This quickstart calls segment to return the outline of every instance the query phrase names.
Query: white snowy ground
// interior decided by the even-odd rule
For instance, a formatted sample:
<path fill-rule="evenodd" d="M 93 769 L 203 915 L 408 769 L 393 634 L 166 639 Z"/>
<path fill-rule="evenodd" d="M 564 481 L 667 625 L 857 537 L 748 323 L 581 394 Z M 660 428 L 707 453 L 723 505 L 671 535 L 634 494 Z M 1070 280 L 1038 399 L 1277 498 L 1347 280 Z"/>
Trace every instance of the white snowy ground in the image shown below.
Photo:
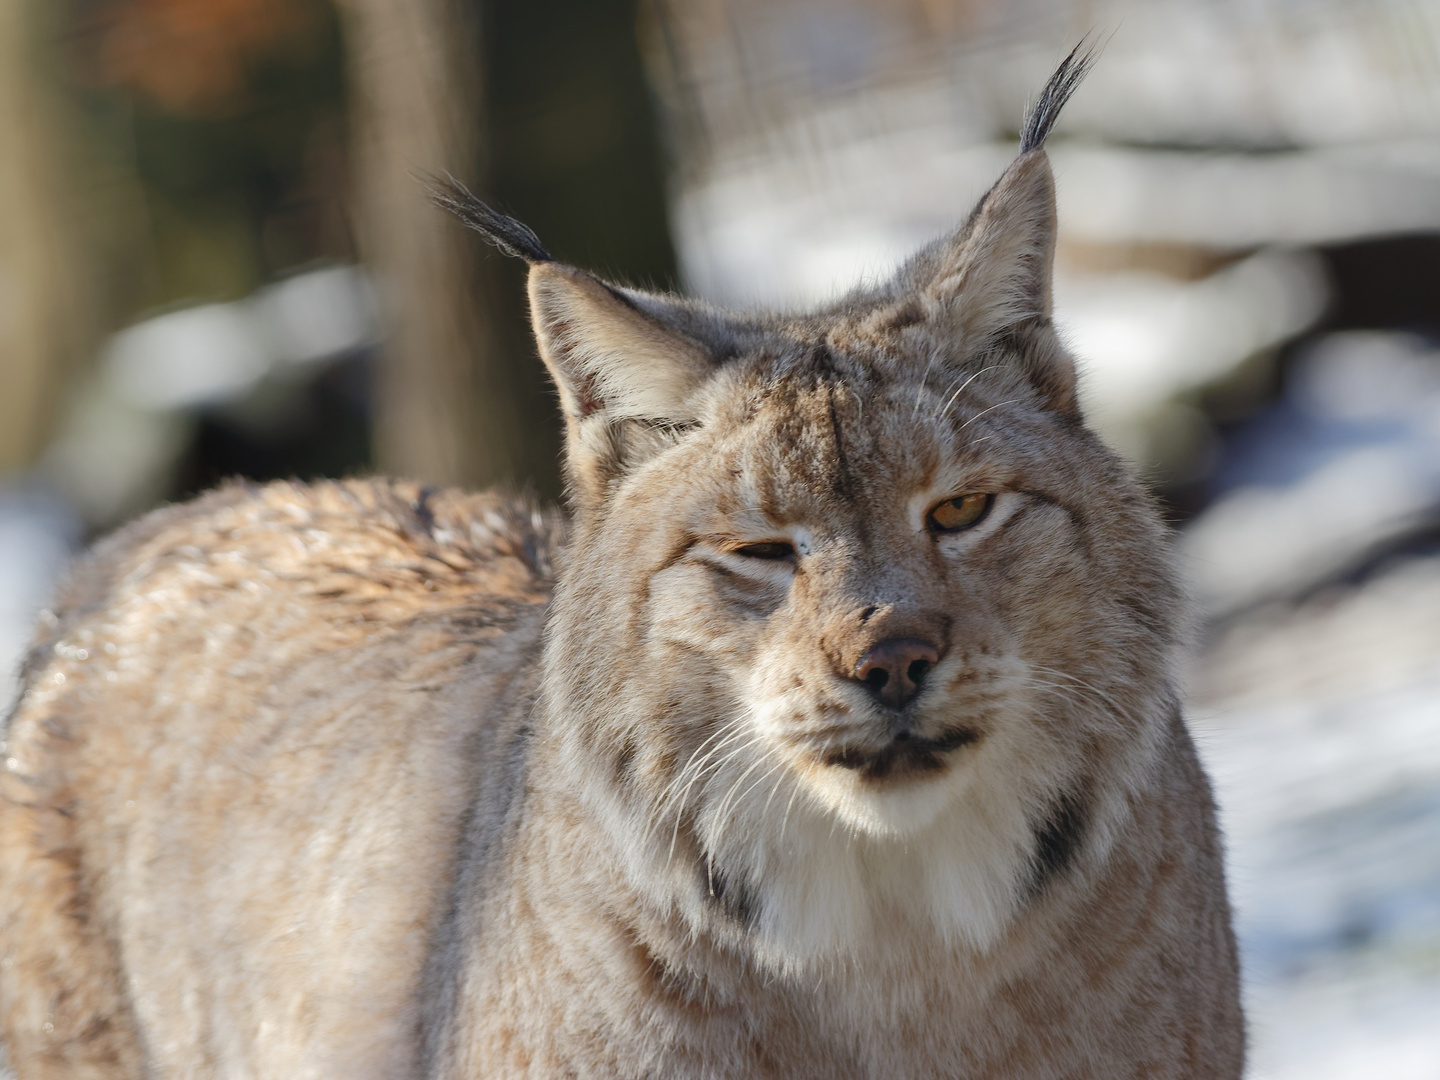
<path fill-rule="evenodd" d="M 28 642 L 37 611 L 48 601 L 55 581 L 66 564 L 81 527 L 76 513 L 57 497 L 35 490 L 0 487 L 0 717 L 8 710 L 15 675 Z"/>
<path fill-rule="evenodd" d="M 1192 726 L 1215 782 L 1229 843 L 1230 880 L 1242 945 L 1252 1039 L 1251 1080 L 1433 1080 L 1440 1075 L 1440 557 L 1404 563 L 1360 587 L 1321 596 L 1297 608 L 1276 607 L 1241 621 L 1207 649 L 1193 679 Z"/>
<path fill-rule="evenodd" d="M 1217 786 L 1230 846 L 1230 874 L 1244 956 L 1252 1045 L 1251 1080 L 1429 1080 L 1440 1077 L 1440 557 L 1405 563 L 1364 585 L 1317 598 L 1298 608 L 1276 606 L 1243 619 L 1207 647 L 1193 678 L 1191 723 Z M 67 550 L 73 527 L 52 502 L 0 490 L 0 698 L 10 699 L 10 680 L 34 611 L 42 605 Z M 0 1051 L 0 1080 L 9 1079 Z"/>

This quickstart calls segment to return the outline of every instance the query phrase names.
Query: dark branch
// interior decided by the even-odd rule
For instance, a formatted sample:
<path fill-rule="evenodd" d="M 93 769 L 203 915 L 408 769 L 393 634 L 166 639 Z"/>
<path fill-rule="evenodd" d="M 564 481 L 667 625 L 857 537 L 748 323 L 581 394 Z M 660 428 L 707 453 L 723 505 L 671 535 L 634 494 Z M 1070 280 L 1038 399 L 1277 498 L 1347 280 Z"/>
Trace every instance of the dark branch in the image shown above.
<path fill-rule="evenodd" d="M 1022 128 L 1021 154 L 1043 147 L 1064 106 L 1094 64 L 1098 52 L 1088 38 L 1076 45 L 1051 76 L 1035 102 L 1027 111 Z"/>
<path fill-rule="evenodd" d="M 531 263 L 555 261 L 533 231 L 523 223 L 494 209 L 470 192 L 462 183 L 447 175 L 444 179 L 432 176 L 428 181 L 429 192 L 436 205 L 454 215 L 465 225 L 481 234 L 485 239 L 504 254 L 524 259 Z"/>

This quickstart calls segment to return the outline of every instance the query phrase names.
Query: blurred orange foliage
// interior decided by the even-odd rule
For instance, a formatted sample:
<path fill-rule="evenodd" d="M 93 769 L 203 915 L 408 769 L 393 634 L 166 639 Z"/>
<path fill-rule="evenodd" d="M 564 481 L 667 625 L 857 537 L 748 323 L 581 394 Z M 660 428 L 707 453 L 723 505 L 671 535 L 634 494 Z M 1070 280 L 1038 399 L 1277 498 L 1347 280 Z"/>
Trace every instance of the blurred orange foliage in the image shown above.
<path fill-rule="evenodd" d="M 313 0 L 104 0 L 86 19 L 86 81 L 102 87 L 133 90 L 166 111 L 196 115 L 227 114 L 245 106 L 248 73 L 255 64 L 305 41 L 320 21 Z"/>

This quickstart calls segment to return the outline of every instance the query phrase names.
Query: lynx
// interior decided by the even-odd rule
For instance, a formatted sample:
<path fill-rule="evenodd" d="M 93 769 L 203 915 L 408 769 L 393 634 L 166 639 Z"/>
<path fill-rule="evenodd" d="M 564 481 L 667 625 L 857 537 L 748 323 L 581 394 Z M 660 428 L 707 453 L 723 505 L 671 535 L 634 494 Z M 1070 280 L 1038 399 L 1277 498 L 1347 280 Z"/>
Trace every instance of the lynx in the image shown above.
<path fill-rule="evenodd" d="M 451 184 L 441 198 L 495 244 L 527 260 L 534 331 L 564 408 L 570 519 L 497 494 L 468 495 L 382 480 L 228 487 L 141 520 L 97 547 L 44 620 L 7 733 L 0 834 L 0 1024 L 20 1080 L 47 1078 L 874 1078 L 1239 1078 L 1244 1050 L 1235 954 L 1213 803 L 1176 700 L 1183 607 L 1156 507 L 1081 419 L 1074 366 L 1050 322 L 1056 208 L 1044 139 L 1088 62 L 1072 53 L 1027 116 L 1020 154 L 956 234 L 917 254 L 892 280 L 808 316 L 730 315 L 693 301 L 619 287 L 551 259 L 532 232 Z"/>

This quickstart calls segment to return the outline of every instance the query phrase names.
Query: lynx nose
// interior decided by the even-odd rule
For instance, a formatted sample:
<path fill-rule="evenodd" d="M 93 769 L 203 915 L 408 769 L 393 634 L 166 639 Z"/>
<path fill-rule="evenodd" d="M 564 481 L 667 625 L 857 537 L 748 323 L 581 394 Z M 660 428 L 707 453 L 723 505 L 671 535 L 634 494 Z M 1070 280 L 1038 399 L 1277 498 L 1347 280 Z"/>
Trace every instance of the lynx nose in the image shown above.
<path fill-rule="evenodd" d="M 926 673 L 938 660 L 938 649 L 930 643 L 919 639 L 897 638 L 880 642 L 863 655 L 856 665 L 852 677 L 866 686 L 877 700 L 892 708 L 901 709 L 919 693 Z"/>

